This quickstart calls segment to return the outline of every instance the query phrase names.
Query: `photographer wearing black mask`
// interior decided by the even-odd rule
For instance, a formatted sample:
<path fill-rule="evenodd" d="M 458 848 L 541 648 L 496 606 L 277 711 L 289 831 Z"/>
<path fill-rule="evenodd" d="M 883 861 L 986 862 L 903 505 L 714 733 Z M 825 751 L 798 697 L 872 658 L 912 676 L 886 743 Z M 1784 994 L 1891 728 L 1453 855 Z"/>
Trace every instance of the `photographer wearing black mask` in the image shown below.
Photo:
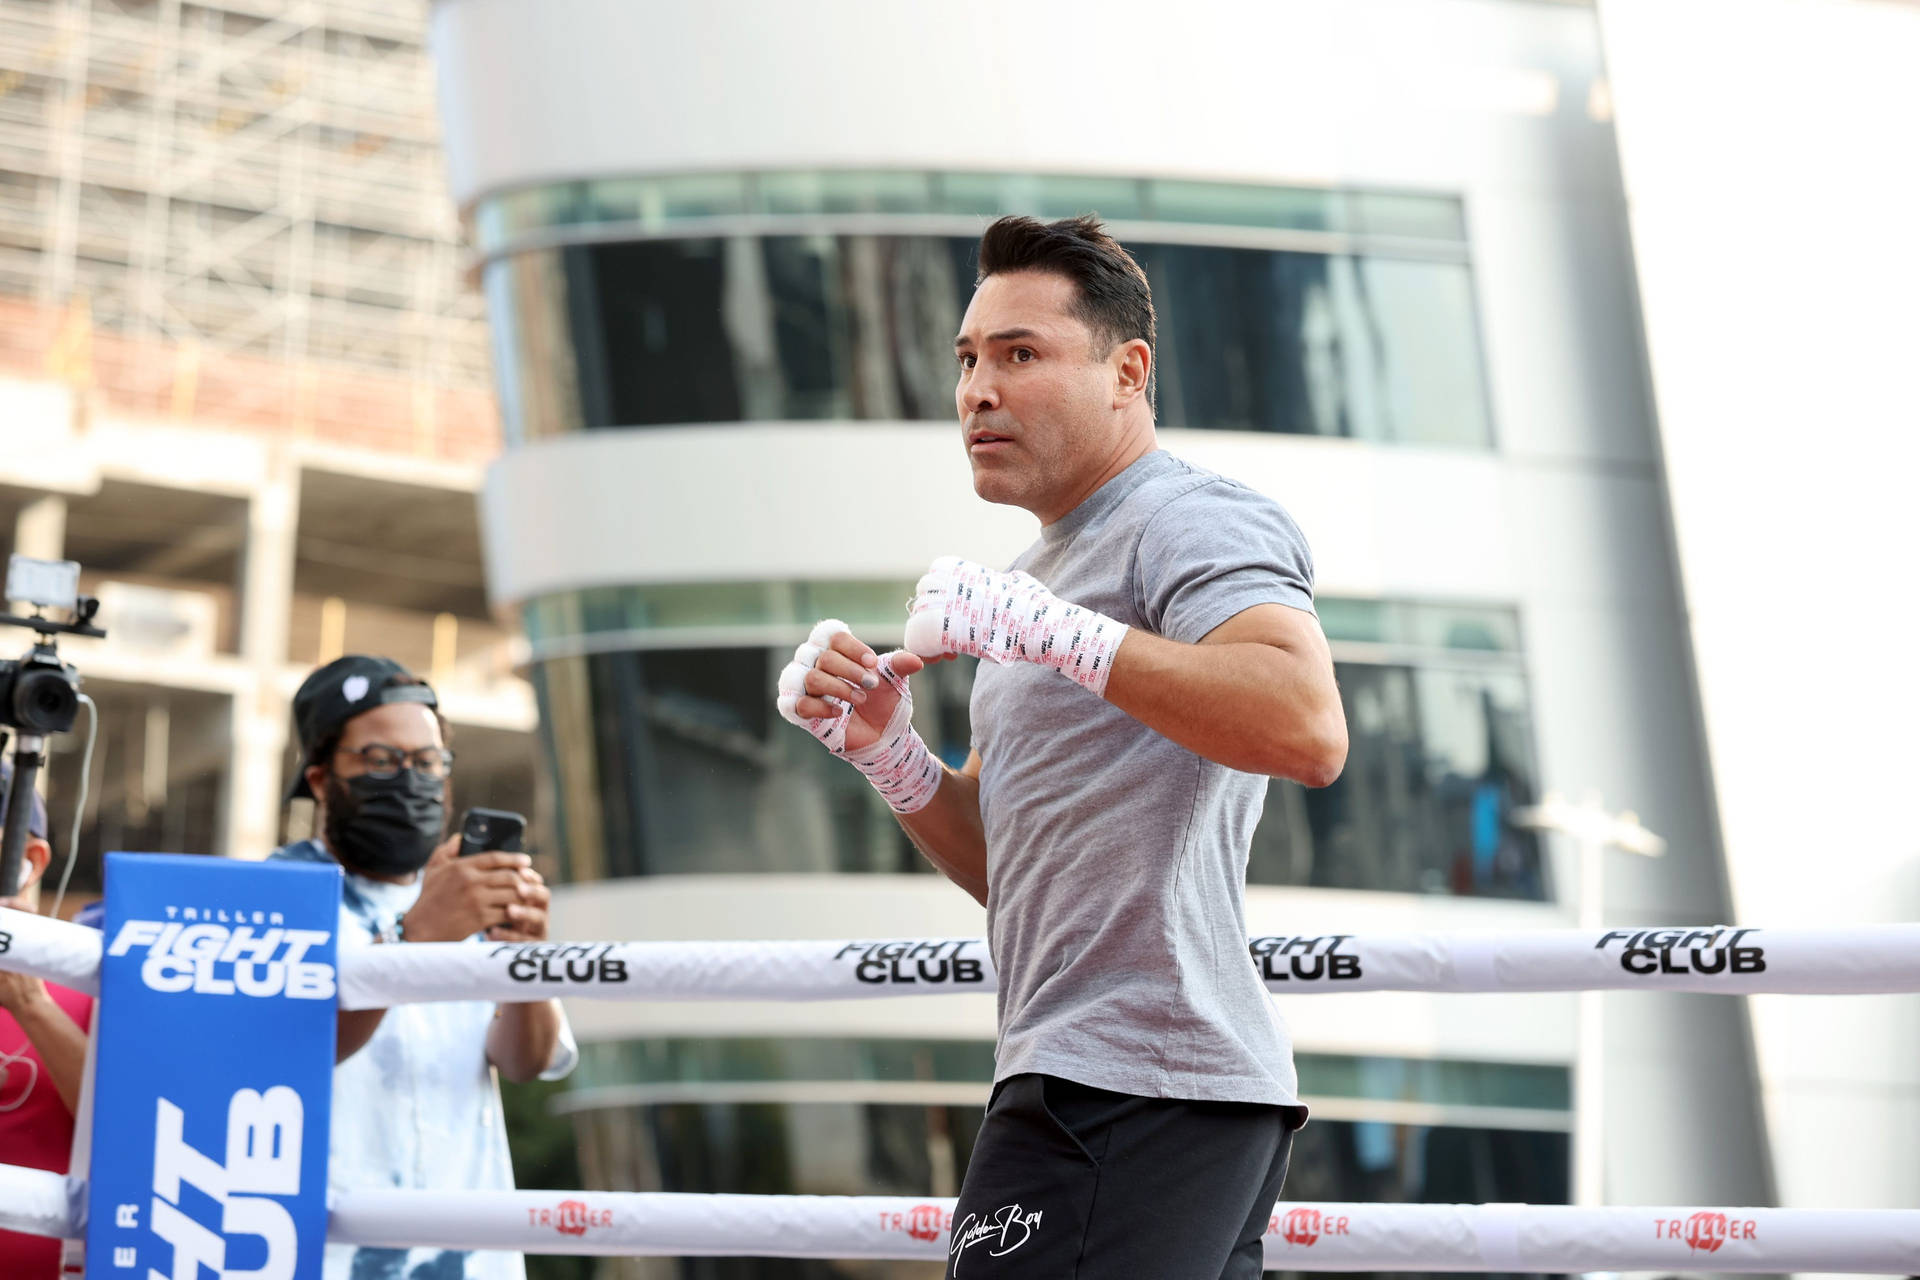
<path fill-rule="evenodd" d="M 292 843 L 270 856 L 282 860 L 338 863 L 343 870 L 340 945 L 459 941 L 480 936 L 502 943 L 546 940 L 549 891 L 525 854 L 498 851 L 458 857 L 459 837 L 445 838 L 453 760 L 432 688 L 389 659 L 349 654 L 312 672 L 293 699 L 304 768 L 289 797 L 315 799 L 318 838 Z M 393 1188 L 492 1190 L 512 1187 L 505 1132 L 491 1068 L 518 1082 L 566 1075 L 578 1056 L 557 1001 L 510 1004 L 435 1003 L 339 1013 L 329 1184 L 336 1190 Z M 425 1250 L 372 1250 L 328 1246 L 327 1275 L 413 1275 L 423 1265 L 436 1277 L 513 1280 L 521 1275 L 518 1255 Z"/>

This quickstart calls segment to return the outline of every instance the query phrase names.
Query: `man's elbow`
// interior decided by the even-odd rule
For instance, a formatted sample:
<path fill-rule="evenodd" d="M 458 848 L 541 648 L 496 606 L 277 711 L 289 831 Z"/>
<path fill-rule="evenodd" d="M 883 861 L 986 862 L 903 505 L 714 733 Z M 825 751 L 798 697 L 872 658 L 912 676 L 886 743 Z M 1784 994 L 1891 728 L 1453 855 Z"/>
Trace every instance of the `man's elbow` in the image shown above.
<path fill-rule="evenodd" d="M 495 1064 L 501 1076 L 511 1083 L 518 1085 L 531 1084 L 540 1077 L 540 1068 L 526 1061 L 514 1060 Z"/>
<path fill-rule="evenodd" d="M 487 1058 L 503 1079 L 515 1084 L 527 1084 L 537 1079 L 546 1065 L 536 1052 L 537 1046 L 493 1040 L 488 1043 Z"/>
<path fill-rule="evenodd" d="M 1324 788 L 1336 781 L 1342 773 L 1348 754 L 1348 738 L 1343 716 L 1337 710 L 1322 718 L 1306 735 L 1297 734 L 1275 747 L 1274 766 L 1267 771 L 1274 775 L 1288 778 L 1310 788 Z"/>
<path fill-rule="evenodd" d="M 1305 786 L 1316 789 L 1330 786 L 1341 776 L 1346 758 L 1346 747 L 1343 739 L 1336 749 L 1330 749 L 1315 757 L 1303 777 L 1298 780 Z"/>

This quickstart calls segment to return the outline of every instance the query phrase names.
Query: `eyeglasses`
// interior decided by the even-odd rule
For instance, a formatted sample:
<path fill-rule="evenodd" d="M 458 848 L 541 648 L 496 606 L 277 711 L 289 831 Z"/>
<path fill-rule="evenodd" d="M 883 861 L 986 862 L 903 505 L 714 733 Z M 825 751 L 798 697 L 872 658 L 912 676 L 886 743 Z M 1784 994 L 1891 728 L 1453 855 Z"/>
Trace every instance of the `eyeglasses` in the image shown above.
<path fill-rule="evenodd" d="M 409 752 L 388 745 L 375 743 L 351 750 L 342 749 L 336 754 L 353 755 L 360 759 L 367 775 L 380 779 L 394 778 L 403 767 L 427 779 L 444 779 L 450 774 L 455 757 L 452 751 L 442 748 L 425 748 Z"/>

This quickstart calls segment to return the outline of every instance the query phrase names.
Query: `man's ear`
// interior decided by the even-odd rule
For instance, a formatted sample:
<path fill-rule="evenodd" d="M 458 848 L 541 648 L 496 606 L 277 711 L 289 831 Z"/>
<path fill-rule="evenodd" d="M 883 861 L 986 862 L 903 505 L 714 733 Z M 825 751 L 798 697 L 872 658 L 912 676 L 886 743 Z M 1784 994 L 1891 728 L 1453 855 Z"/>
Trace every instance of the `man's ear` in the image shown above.
<path fill-rule="evenodd" d="M 1114 408 L 1123 408 L 1146 394 L 1151 378 L 1152 353 L 1144 339 L 1134 339 L 1121 344 L 1114 353 L 1116 378 Z"/>
<path fill-rule="evenodd" d="M 20 888 L 23 893 L 29 886 L 38 882 L 50 864 L 52 852 L 49 842 L 42 837 L 30 835 L 25 843 Z"/>
<path fill-rule="evenodd" d="M 302 773 L 317 805 L 325 795 L 325 787 L 329 775 L 327 766 L 315 764 L 306 766 Z"/>

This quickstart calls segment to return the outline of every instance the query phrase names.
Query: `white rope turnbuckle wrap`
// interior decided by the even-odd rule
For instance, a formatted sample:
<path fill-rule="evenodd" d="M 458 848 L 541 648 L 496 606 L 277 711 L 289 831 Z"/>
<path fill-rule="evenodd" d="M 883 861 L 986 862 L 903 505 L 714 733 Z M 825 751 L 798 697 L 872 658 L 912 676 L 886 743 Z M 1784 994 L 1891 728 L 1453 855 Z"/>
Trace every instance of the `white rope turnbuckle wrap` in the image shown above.
<path fill-rule="evenodd" d="M 1862 1211 L 1643 1207 L 1599 1208 L 1283 1202 L 1275 1207 L 1264 1239 L 1266 1267 L 1302 1271 L 1396 1270 L 1501 1272 L 1646 1271 L 1909 1273 L 1920 1254 L 1920 1210 Z M 1046 1231 L 1048 1222 L 953 1222 L 954 1201 L 928 1198 L 712 1195 L 570 1191 L 391 1191 L 339 1194 L 330 1206 L 329 1241 L 373 1247 L 436 1247 L 609 1256 L 747 1256 L 804 1258 L 941 1259 L 955 1246 L 1001 1248 L 1026 1231 Z M 66 1177 L 0 1166 L 0 1227 L 45 1235 L 78 1235 L 80 1225 Z"/>
<path fill-rule="evenodd" d="M 1735 994 L 1890 994 L 1920 992 L 1920 924 L 1882 924 L 1841 929 L 1773 929 L 1683 926 L 1585 931 L 1266 936 L 1249 939 L 1250 958 L 1273 993 L 1300 995 L 1391 990 L 1433 992 L 1535 992 L 1629 989 Z M 544 943 L 540 944 L 426 943 L 348 949 L 340 958 L 342 1008 L 354 1009 L 446 1000 L 522 1001 L 549 996 L 638 1000 L 829 999 L 995 991 L 997 978 L 984 940 L 975 937 L 941 939 Z M 0 965 L 89 992 L 96 991 L 103 938 L 94 930 L 0 908 Z"/>

